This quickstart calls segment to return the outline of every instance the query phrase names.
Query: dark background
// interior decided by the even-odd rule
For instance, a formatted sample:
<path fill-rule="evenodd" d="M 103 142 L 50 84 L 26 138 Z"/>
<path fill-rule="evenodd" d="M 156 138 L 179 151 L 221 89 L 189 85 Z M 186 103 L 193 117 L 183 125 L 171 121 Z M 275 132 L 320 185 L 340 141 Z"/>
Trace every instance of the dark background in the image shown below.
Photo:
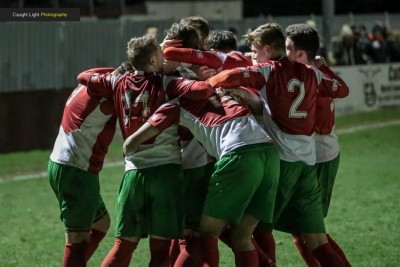
<path fill-rule="evenodd" d="M 244 17 L 253 17 L 263 15 L 283 16 L 304 15 L 313 14 L 317 15 L 321 14 L 323 0 L 243 0 L 243 12 Z M 335 14 L 346 14 L 351 12 L 356 14 L 365 13 L 379 13 L 384 12 L 395 13 L 400 12 L 400 4 L 394 0 L 335 0 Z M 24 0 L 24 7 L 56 7 L 57 3 L 61 7 L 79 7 L 84 8 L 89 5 L 89 0 Z M 133 6 L 138 7 L 142 6 L 142 8 L 130 9 L 136 13 L 146 13 L 144 6 L 144 0 L 124 0 L 127 7 Z M 120 0 L 94 0 L 94 6 L 98 8 L 114 6 L 116 7 L 120 5 Z M 18 0 L 1 0 L 0 7 L 18 7 Z M 171 1 L 169 0 L 156 0 L 159 1 Z M 173 0 L 176 1 L 184 1 L 182 0 Z"/>

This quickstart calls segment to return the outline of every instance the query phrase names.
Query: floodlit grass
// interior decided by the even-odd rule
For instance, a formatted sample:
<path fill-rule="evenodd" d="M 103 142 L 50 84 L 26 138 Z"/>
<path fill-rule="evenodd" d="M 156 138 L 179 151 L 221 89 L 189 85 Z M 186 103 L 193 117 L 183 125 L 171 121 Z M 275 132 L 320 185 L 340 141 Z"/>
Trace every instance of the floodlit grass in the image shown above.
<path fill-rule="evenodd" d="M 400 204 L 398 197 L 400 190 L 400 126 L 388 126 L 388 127 L 340 135 L 341 153 L 341 161 L 333 195 L 331 207 L 326 223 L 328 232 L 340 244 L 355 267 L 398 266 L 400 259 L 399 247 L 400 241 Z M 46 178 L 0 183 L 0 267 L 12 266 L 25 267 L 41 266 L 48 267 L 61 265 L 64 241 L 64 233 L 63 226 L 59 219 L 58 205 Z M 7 179 L 13 175 L 34 171 L 46 171 L 49 151 L 33 151 L 26 153 L 13 153 L 0 155 L 0 177 Z M 101 176 L 102 193 L 112 218 L 114 218 L 117 193 L 123 170 L 122 166 L 103 169 Z M 369 113 L 357 114 L 338 118 L 337 129 L 359 125 L 400 119 L 400 109 L 392 109 Z M 275 231 L 278 266 L 305 266 L 296 251 L 290 236 Z M 111 230 L 87 266 L 100 266 L 101 261 L 113 244 L 113 225 Z M 147 240 L 143 240 L 135 252 L 131 266 L 146 266 L 149 257 Z M 232 254 L 225 246 L 221 245 L 221 266 L 234 266 Z M 121 159 L 120 141 L 111 147 L 107 161 L 115 161 Z"/>

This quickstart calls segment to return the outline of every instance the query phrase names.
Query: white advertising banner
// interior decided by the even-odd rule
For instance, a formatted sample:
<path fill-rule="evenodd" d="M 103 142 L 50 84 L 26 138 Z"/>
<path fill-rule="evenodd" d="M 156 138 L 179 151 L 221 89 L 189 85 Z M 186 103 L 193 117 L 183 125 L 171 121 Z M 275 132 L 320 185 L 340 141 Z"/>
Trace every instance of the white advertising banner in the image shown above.
<path fill-rule="evenodd" d="M 335 103 L 336 105 L 336 113 L 339 115 L 347 113 L 351 113 L 365 111 L 370 111 L 375 109 L 393 106 L 400 106 L 400 63 L 395 64 L 380 64 L 368 65 L 352 66 L 334 67 L 332 68 L 348 85 L 350 89 L 350 93 L 348 97 L 344 99 L 337 99 Z"/>

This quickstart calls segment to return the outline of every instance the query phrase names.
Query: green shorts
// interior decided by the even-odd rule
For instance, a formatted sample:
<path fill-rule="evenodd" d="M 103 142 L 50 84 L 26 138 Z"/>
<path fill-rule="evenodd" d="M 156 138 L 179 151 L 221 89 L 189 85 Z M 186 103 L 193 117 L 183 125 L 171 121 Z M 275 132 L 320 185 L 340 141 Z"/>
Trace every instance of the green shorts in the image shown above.
<path fill-rule="evenodd" d="M 142 169 L 126 171 L 120 186 L 117 207 L 116 237 L 145 237 L 152 235 L 174 239 L 181 237 L 183 233 L 184 207 L 182 200 L 184 197 L 184 186 L 181 165 L 173 164 L 167 164 L 159 166 Z"/>
<path fill-rule="evenodd" d="M 329 161 L 316 164 L 317 171 L 317 175 L 321 190 L 321 195 L 323 215 L 325 217 L 327 216 L 329 208 L 334 184 L 339 165 L 340 158 L 340 154 L 334 159 Z"/>
<path fill-rule="evenodd" d="M 184 177 L 185 191 L 185 229 L 191 229 L 197 232 L 199 225 L 201 216 L 205 199 L 207 194 L 208 185 L 212 174 L 214 170 L 214 163 L 210 163 L 208 164 L 197 168 L 187 169 L 183 170 Z"/>
<path fill-rule="evenodd" d="M 61 213 L 60 217 L 64 224 L 66 232 L 75 232 L 90 231 L 91 225 L 103 217 L 108 214 L 107 210 L 100 194 L 99 176 L 80 169 L 75 167 L 59 164 L 50 160 L 48 166 L 48 175 L 50 184 L 58 200 Z"/>
<path fill-rule="evenodd" d="M 267 231 L 272 231 L 272 227 L 277 230 L 292 233 L 325 233 L 325 227 L 322 212 L 320 188 L 316 178 L 316 170 L 315 166 L 311 166 L 301 162 L 289 162 L 281 160 L 280 175 L 274 214 L 274 221 L 273 225 L 260 223 L 259 226 Z"/>
<path fill-rule="evenodd" d="M 224 155 L 215 165 L 215 170 L 211 178 L 203 211 L 203 215 L 216 218 L 222 219 L 230 223 L 239 223 L 244 213 L 251 215 L 260 220 L 268 222 L 272 220 L 275 197 L 279 174 L 279 160 L 276 148 L 270 144 L 257 144 L 241 147 Z"/>

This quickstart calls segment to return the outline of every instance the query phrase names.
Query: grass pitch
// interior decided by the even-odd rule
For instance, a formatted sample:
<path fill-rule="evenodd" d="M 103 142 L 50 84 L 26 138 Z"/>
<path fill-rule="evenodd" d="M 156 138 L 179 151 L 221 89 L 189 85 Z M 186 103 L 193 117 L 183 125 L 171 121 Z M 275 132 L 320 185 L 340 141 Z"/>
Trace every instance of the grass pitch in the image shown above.
<path fill-rule="evenodd" d="M 328 232 L 342 247 L 354 267 L 382 267 L 399 266 L 400 256 L 399 248 L 400 240 L 400 203 L 399 199 L 400 187 L 400 126 L 398 124 L 375 129 L 368 129 L 339 135 L 341 150 L 341 160 L 333 194 L 331 206 L 326 223 Z M 0 266 L 39 267 L 61 266 L 64 241 L 64 233 L 63 226 L 59 219 L 58 205 L 46 177 L 20 181 L 13 181 L 13 176 L 28 173 L 45 172 L 50 151 L 30 151 L 32 152 L 0 154 L 0 194 Z M 369 125 L 379 122 L 400 120 L 400 109 L 390 109 L 369 113 L 355 114 L 337 118 L 337 130 L 362 125 Z M 115 214 L 115 206 L 118 189 L 123 172 L 122 166 L 104 168 L 101 174 L 102 194 L 113 219 Z M 277 261 L 278 266 L 305 266 L 298 254 L 289 235 L 274 231 L 276 241 Z M 100 266 L 101 261 L 113 244 L 113 224 L 111 230 L 87 266 Z M 134 254 L 131 266 L 147 266 L 149 257 L 147 240 L 143 240 Z M 234 267 L 232 254 L 225 246 L 221 245 L 221 267 Z M 117 142 L 111 148 L 107 158 L 108 162 L 121 160 L 121 143 Z"/>

